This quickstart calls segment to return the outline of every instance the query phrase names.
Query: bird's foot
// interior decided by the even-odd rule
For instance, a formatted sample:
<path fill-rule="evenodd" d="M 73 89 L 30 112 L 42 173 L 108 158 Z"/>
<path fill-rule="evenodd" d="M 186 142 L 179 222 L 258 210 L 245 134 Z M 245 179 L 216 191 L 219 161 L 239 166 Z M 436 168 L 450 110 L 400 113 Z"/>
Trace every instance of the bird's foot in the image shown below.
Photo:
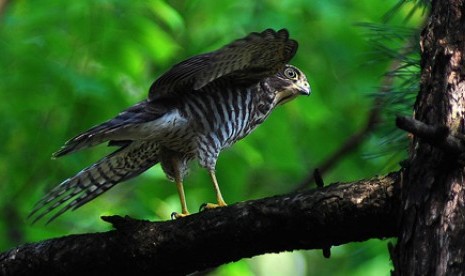
<path fill-rule="evenodd" d="M 199 211 L 201 212 L 205 210 L 219 208 L 219 207 L 223 207 L 227 206 L 227 204 L 223 202 L 218 204 L 210 203 L 204 203 L 200 206 Z"/>
<path fill-rule="evenodd" d="M 188 212 L 182 213 L 172 212 L 171 215 L 171 219 L 173 220 L 185 217 L 191 214 Z"/>

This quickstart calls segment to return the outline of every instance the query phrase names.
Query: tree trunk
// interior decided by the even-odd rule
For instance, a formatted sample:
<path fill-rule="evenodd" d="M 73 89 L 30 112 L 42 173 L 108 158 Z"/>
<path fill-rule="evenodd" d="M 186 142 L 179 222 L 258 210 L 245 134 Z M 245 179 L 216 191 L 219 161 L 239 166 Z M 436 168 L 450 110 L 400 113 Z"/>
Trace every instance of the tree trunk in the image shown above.
<path fill-rule="evenodd" d="M 465 275 L 465 200 L 464 167 L 461 161 L 462 154 L 458 151 L 446 150 L 427 140 L 415 135 L 410 148 L 410 156 L 403 172 L 401 213 L 399 222 L 400 234 L 393 258 L 396 275 Z M 420 89 L 414 109 L 415 119 L 431 126 L 446 126 L 444 136 L 453 135 L 463 138 L 465 107 L 465 70 L 464 62 L 465 38 L 465 5 L 463 1 L 455 0 L 432 1 L 431 15 L 421 35 L 421 78 Z"/>

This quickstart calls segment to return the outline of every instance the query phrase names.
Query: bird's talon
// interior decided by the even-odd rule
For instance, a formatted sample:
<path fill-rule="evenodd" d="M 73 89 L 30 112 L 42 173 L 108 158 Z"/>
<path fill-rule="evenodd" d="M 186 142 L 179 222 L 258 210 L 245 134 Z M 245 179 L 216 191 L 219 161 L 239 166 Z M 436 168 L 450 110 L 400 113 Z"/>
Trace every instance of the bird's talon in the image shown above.
<path fill-rule="evenodd" d="M 176 212 L 172 212 L 170 217 L 171 217 L 172 220 L 175 220 L 176 219 L 176 215 L 179 213 Z"/>
<path fill-rule="evenodd" d="M 204 203 L 200 206 L 199 211 L 201 212 L 206 210 L 213 209 L 221 207 L 224 207 L 228 205 L 226 203 L 222 204 L 206 203 Z"/>
<path fill-rule="evenodd" d="M 171 215 L 171 219 L 174 220 L 185 217 L 189 215 L 189 213 L 182 213 L 172 212 Z"/>
<path fill-rule="evenodd" d="M 208 203 L 204 203 L 200 205 L 202 206 L 199 207 L 199 212 L 201 212 L 205 210 L 207 205 L 208 205 Z"/>

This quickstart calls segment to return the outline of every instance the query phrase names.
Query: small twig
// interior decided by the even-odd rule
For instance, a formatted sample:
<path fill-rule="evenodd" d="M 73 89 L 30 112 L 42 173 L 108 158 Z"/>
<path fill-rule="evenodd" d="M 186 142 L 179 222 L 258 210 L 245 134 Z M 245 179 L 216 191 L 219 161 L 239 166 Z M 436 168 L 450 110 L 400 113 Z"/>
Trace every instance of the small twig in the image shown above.
<path fill-rule="evenodd" d="M 314 170 L 313 176 L 315 180 L 315 183 L 318 188 L 320 188 L 324 187 L 324 182 L 322 177 L 318 168 Z"/>
<path fill-rule="evenodd" d="M 464 139 L 451 134 L 449 128 L 445 126 L 431 126 L 424 123 L 415 119 L 403 116 L 404 117 L 396 117 L 396 125 L 401 129 L 411 133 L 415 136 L 423 141 L 452 154 L 459 155 L 465 151 Z"/>
<path fill-rule="evenodd" d="M 329 247 L 323 247 L 322 249 L 324 258 L 325 258 L 329 259 L 331 255 L 331 246 L 327 246 Z"/>
<path fill-rule="evenodd" d="M 340 159 L 358 147 L 364 139 L 367 133 L 371 131 L 374 127 L 374 123 L 368 123 L 364 128 L 353 135 L 346 140 L 339 149 L 335 152 L 327 159 L 324 162 L 317 166 L 319 171 L 320 176 L 324 173 L 331 169 Z M 297 190 L 300 190 L 305 188 L 311 183 L 315 181 L 315 176 L 313 172 L 312 172 L 298 185 Z M 369 115 L 369 121 L 375 121 L 371 119 L 376 117 L 379 115 Z"/>
<path fill-rule="evenodd" d="M 365 126 L 351 136 L 342 144 L 340 148 L 318 166 L 320 175 L 323 174 L 334 166 L 341 159 L 349 153 L 357 148 L 365 139 L 368 133 L 370 133 L 376 126 L 380 119 L 380 114 L 384 101 L 384 97 L 380 95 L 374 99 L 372 108 L 369 114 L 368 114 Z M 393 82 L 393 74 L 386 74 L 384 78 L 379 93 L 388 93 Z M 315 175 L 311 173 L 299 184 L 297 190 L 300 190 L 305 188 L 311 183 L 316 180 Z M 400 60 L 393 60 L 388 71 L 393 71 L 400 66 Z"/>

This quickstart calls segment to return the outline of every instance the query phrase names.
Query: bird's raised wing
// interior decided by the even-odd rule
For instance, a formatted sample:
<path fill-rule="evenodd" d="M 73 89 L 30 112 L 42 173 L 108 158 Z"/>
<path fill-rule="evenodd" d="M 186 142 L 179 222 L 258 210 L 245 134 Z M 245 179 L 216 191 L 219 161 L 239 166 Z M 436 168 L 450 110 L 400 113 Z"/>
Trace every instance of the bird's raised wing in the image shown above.
<path fill-rule="evenodd" d="M 289 34 L 286 29 L 282 29 L 276 32 L 270 28 L 260 33 L 253 32 L 241 39 L 239 39 L 215 51 L 190 58 L 175 65 L 154 82 L 151 87 L 149 93 L 149 100 L 154 100 L 168 96 L 174 96 L 194 90 L 199 90 L 218 79 L 227 77 L 242 83 L 250 83 L 257 82 L 264 78 L 272 75 L 279 71 L 284 65 L 290 61 L 297 51 L 298 44 L 295 40 L 289 39 Z"/>

